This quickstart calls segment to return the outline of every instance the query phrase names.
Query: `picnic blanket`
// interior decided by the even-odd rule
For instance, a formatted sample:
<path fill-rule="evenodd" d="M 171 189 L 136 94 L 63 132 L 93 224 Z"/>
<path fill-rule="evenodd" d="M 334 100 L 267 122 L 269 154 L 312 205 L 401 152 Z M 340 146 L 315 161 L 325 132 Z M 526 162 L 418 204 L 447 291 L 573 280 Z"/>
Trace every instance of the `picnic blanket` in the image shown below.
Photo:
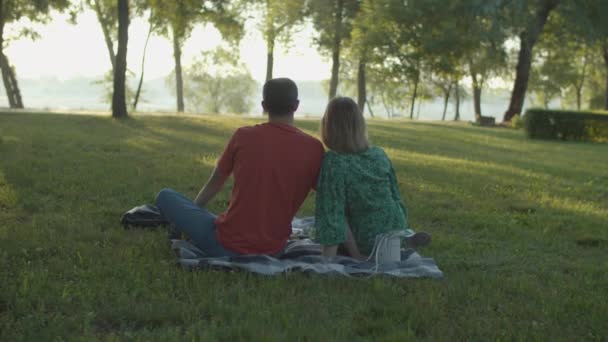
<path fill-rule="evenodd" d="M 177 255 L 177 263 L 186 269 L 191 270 L 220 269 L 225 270 L 240 270 L 263 275 L 274 275 L 295 272 L 349 276 L 362 276 L 385 275 L 403 278 L 418 278 L 423 277 L 442 278 L 443 274 L 433 259 L 423 257 L 413 249 L 409 248 L 401 250 L 401 262 L 378 264 L 372 261 L 360 261 L 351 257 L 339 256 L 331 258 L 325 258 L 321 256 L 321 246 L 311 240 L 314 228 L 314 217 L 293 218 L 291 239 L 281 254 L 274 257 L 263 255 L 244 255 L 232 257 L 208 257 L 198 248 L 186 240 L 171 240 L 171 247 Z M 150 205 L 143 205 L 130 210 L 123 215 L 121 221 L 125 227 L 155 227 L 168 224 L 157 207 Z"/>
<path fill-rule="evenodd" d="M 228 270 L 240 270 L 265 275 L 274 275 L 294 272 L 361 277 L 377 275 L 385 275 L 403 278 L 418 278 L 422 277 L 443 278 L 443 273 L 432 258 L 423 257 L 411 248 L 401 249 L 401 262 L 378 264 L 372 261 L 360 261 L 351 257 L 341 256 L 330 258 L 321 257 L 321 246 L 310 239 L 314 223 L 314 217 L 295 218 L 292 222 L 292 238 L 282 253 L 275 257 L 263 255 L 246 255 L 231 257 L 218 257 L 212 258 L 206 257 L 202 251 L 187 241 L 181 240 L 172 240 L 172 249 L 176 252 L 178 264 L 189 270 L 219 269 Z"/>
<path fill-rule="evenodd" d="M 325 258 L 320 255 L 321 246 L 308 239 L 301 240 L 291 240 L 285 250 L 280 256 L 274 257 L 263 255 L 247 255 L 231 257 L 222 257 L 208 258 L 195 246 L 184 240 L 172 240 L 172 248 L 178 257 L 177 261 L 184 269 L 193 270 L 218 269 L 223 270 L 240 270 L 265 275 L 273 275 L 296 272 L 332 275 L 353 276 L 362 276 L 385 275 L 403 278 L 418 278 L 423 277 L 442 278 L 443 274 L 432 258 L 421 257 L 414 249 L 403 249 L 401 262 L 381 264 L 376 265 L 373 261 L 369 262 L 363 262 L 349 257 L 341 256 L 330 258 Z"/>

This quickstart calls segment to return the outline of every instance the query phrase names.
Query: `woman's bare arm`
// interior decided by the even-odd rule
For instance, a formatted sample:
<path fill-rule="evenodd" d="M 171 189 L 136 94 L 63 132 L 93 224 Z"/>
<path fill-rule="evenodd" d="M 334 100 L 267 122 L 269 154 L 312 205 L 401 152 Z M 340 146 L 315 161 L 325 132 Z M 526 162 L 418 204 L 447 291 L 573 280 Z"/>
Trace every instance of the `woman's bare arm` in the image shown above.
<path fill-rule="evenodd" d="M 347 229 L 347 237 L 344 245 L 348 254 L 352 257 L 359 260 L 365 260 L 366 258 L 360 254 L 359 250 L 351 230 L 349 226 Z M 337 255 L 338 245 L 331 246 L 323 246 L 322 251 L 322 256 L 327 257 L 332 257 Z"/>
<path fill-rule="evenodd" d="M 359 250 L 351 230 L 349 226 L 347 229 L 347 238 L 344 244 L 347 251 L 350 256 L 356 259 L 362 260 L 367 259 L 362 255 L 360 254 Z"/>

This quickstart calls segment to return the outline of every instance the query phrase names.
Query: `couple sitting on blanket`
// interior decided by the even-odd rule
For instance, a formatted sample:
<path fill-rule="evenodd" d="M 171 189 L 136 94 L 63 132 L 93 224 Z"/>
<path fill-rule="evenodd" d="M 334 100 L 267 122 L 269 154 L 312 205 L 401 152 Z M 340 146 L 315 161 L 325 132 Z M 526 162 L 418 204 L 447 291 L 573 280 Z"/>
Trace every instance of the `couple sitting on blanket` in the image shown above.
<path fill-rule="evenodd" d="M 369 146 L 364 118 L 356 103 L 350 98 L 336 98 L 330 101 L 321 123 L 322 140 L 330 151 L 326 152 L 320 141 L 295 127 L 294 114 L 299 105 L 297 85 L 289 79 L 280 78 L 267 81 L 264 85 L 262 107 L 268 114 L 268 123 L 238 128 L 228 143 L 211 176 L 193 201 L 171 189 L 164 189 L 157 195 L 156 204 L 166 218 L 208 256 L 213 257 L 258 254 L 277 256 L 284 249 L 292 231 L 291 221 L 311 189 L 316 189 L 316 240 L 323 246 L 322 253 L 328 257 L 335 256 L 339 247 L 352 258 L 365 259 L 371 252 L 377 235 L 390 231 L 407 229 L 407 211 L 402 203 L 395 174 L 389 159 L 381 148 Z M 217 216 L 205 209 L 207 205 L 222 188 L 230 174 L 234 177 L 231 199 L 225 212 Z M 418 233 L 413 240 L 419 244 L 427 243 L 430 238 L 427 233 Z"/>

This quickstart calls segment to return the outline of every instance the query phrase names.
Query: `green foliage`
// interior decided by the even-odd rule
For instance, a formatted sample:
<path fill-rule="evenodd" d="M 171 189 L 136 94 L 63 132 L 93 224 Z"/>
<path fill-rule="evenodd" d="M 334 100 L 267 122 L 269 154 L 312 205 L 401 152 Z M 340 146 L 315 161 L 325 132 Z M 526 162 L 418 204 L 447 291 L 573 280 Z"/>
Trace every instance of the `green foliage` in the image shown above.
<path fill-rule="evenodd" d="M 607 81 L 608 75 L 608 68 L 606 68 L 597 61 L 592 61 L 592 70 L 600 70 L 600 72 L 595 72 L 591 74 L 588 81 L 587 92 L 587 107 L 592 110 L 601 110 L 605 109 L 606 91 Z"/>
<path fill-rule="evenodd" d="M 0 21 L 3 25 L 9 23 L 17 21 L 23 18 L 26 18 L 32 22 L 47 23 L 50 19 L 50 12 L 53 10 L 57 10 L 62 11 L 70 9 L 72 4 L 70 0 L 9 0 L 1 2 Z"/>
<path fill-rule="evenodd" d="M 234 113 L 248 113 L 253 104 L 253 96 L 258 85 L 245 66 L 231 50 L 220 48 L 212 51 L 202 53 L 200 58 L 194 61 L 192 65 L 185 70 L 185 97 L 188 103 L 196 112 L 219 113 L 227 112 Z"/>
<path fill-rule="evenodd" d="M 586 86 L 593 71 L 593 61 L 599 59 L 595 48 L 589 46 L 584 37 L 577 35 L 569 25 L 569 18 L 561 11 L 551 16 L 546 25 L 544 32 L 536 46 L 536 55 L 530 81 L 530 90 L 534 92 L 539 101 L 546 109 L 553 98 L 562 97 L 562 103 L 570 107 L 579 110 L 582 105 L 584 93 Z"/>
<path fill-rule="evenodd" d="M 511 127 L 515 129 L 520 129 L 524 128 L 525 124 L 523 119 L 522 119 L 520 115 L 515 115 L 512 119 L 510 123 Z"/>
<path fill-rule="evenodd" d="M 578 140 L 604 141 L 608 141 L 608 112 L 589 112 L 575 111 L 553 110 L 531 109 L 526 111 L 524 118 L 527 133 L 530 138 L 543 139 Z"/>
<path fill-rule="evenodd" d="M 261 14 L 260 30 L 265 41 L 274 48 L 275 40 L 288 45 L 291 41 L 291 37 L 295 27 L 299 25 L 303 22 L 304 18 L 305 0 L 259 0 L 254 2 L 255 7 Z"/>
<path fill-rule="evenodd" d="M 0 116 L 0 341 L 96 340 L 193 341 L 274 340 L 346 341 L 369 340 L 422 341 L 465 340 L 599 340 L 608 335 L 606 254 L 608 250 L 608 159 L 608 144 L 560 143 L 527 140 L 519 130 L 491 130 L 463 125 L 370 120 L 369 135 L 374 144 L 384 147 L 394 166 L 413 227 L 432 233 L 433 242 L 419 253 L 435 259 L 447 276 L 441 281 L 425 279 L 407 280 L 382 277 L 359 279 L 298 274 L 269 277 L 215 270 L 188 272 L 177 267 L 163 230 L 124 230 L 118 222 L 121 214 L 135 205 L 152 202 L 158 189 L 170 186 L 190 197 L 198 192 L 233 131 L 239 126 L 255 124 L 261 120 L 214 117 L 137 116 L 123 121 L 97 116 L 17 113 Z M 217 214 L 226 208 L 232 187 L 230 180 L 208 208 Z M 318 131 L 318 121 L 304 120 L 297 125 L 311 135 Z M 313 215 L 315 195 L 311 195 L 298 215 Z"/>
<path fill-rule="evenodd" d="M 24 26 L 17 31 L 12 32 L 12 35 L 8 35 L 6 27 L 10 24 L 26 18 L 30 23 L 48 23 L 51 19 L 51 11 L 55 10 L 62 12 L 69 11 L 71 16 L 71 20 L 74 21 L 77 13 L 77 8 L 73 6 L 70 0 L 6 0 L 0 2 L 0 39 L 1 49 L 5 49 L 9 45 L 11 41 L 26 37 L 34 40 L 40 38 L 40 33 L 33 28 L 28 26 Z"/>
<path fill-rule="evenodd" d="M 212 23 L 220 32 L 225 40 L 232 42 L 238 42 L 243 34 L 243 25 L 241 16 L 239 12 L 241 8 L 237 1 L 215 0 L 185 0 L 177 1 L 155 0 L 148 0 L 145 4 L 151 11 L 152 15 L 150 19 L 151 24 L 158 28 L 158 32 L 166 36 L 173 35 L 173 38 L 178 40 L 180 47 L 185 40 L 189 38 L 194 26 L 200 23 Z"/>
<path fill-rule="evenodd" d="M 95 84 L 101 85 L 104 89 L 104 93 L 102 98 L 104 102 L 108 103 L 110 105 L 112 104 L 113 90 L 113 80 L 114 74 L 112 70 L 105 73 L 102 79 L 92 82 Z M 132 81 L 135 75 L 131 70 L 127 70 L 126 74 L 125 95 L 126 103 L 129 104 L 133 102 L 135 91 Z M 145 100 L 140 97 L 140 102 Z"/>
<path fill-rule="evenodd" d="M 350 37 L 353 21 L 357 13 L 359 6 L 359 0 L 307 0 L 306 14 L 310 17 L 317 32 L 317 36 L 315 39 L 322 52 L 330 55 L 336 41 L 347 41 Z M 338 15 L 341 17 L 341 28 L 340 32 L 336 32 L 337 19 Z M 343 2 L 343 8 L 341 13 L 335 13 L 339 2 Z"/>

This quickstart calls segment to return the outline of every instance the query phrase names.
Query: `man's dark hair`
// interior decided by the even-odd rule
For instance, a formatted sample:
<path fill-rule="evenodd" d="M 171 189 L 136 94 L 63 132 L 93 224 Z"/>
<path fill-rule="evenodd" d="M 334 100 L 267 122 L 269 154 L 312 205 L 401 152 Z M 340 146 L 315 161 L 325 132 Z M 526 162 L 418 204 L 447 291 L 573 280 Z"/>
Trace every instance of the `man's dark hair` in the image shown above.
<path fill-rule="evenodd" d="M 263 99 L 266 111 L 273 116 L 282 116 L 290 114 L 294 112 L 298 101 L 298 89 L 295 83 L 290 78 L 276 78 L 267 81 L 263 87 Z"/>

